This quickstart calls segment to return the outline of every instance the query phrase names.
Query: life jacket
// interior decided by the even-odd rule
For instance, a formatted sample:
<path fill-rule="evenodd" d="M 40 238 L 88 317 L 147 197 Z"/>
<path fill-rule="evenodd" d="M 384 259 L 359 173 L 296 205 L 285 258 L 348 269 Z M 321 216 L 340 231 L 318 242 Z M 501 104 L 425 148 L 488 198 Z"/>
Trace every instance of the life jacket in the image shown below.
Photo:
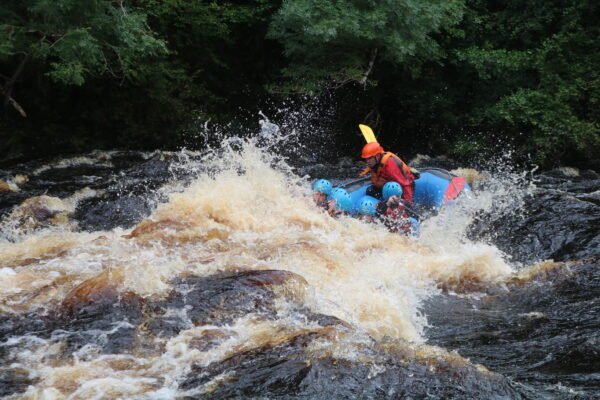
<path fill-rule="evenodd" d="M 375 171 L 371 171 L 371 183 L 378 188 L 382 188 L 388 181 L 384 179 L 380 176 L 381 172 L 388 161 L 396 163 L 405 179 L 408 181 L 414 181 L 414 178 L 410 169 L 398 156 L 393 153 L 389 152 L 385 152 L 380 162 Z"/>
<path fill-rule="evenodd" d="M 399 205 L 395 207 L 386 207 L 382 214 L 381 213 L 379 217 L 380 219 L 388 229 L 391 232 L 396 233 L 398 232 L 407 234 L 410 233 L 411 225 L 410 221 L 408 218 L 408 214 L 406 210 L 402 205 Z"/>

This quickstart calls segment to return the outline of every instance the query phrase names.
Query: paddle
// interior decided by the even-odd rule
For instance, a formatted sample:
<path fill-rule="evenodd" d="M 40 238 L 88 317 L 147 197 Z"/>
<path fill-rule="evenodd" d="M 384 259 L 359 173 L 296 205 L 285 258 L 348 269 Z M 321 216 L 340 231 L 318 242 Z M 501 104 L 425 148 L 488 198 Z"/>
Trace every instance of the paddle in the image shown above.
<path fill-rule="evenodd" d="M 377 142 L 377 140 L 373 131 L 369 126 L 363 124 L 359 124 L 359 129 L 360 129 L 367 144 L 370 143 Z M 363 177 L 364 176 L 370 172 L 370 168 L 368 167 L 362 171 L 359 176 Z"/>
<path fill-rule="evenodd" d="M 424 220 L 424 216 L 419 213 L 409 206 L 407 204 L 404 200 L 401 200 L 401 203 L 404 208 L 411 214 L 416 217 L 420 220 Z"/>
<path fill-rule="evenodd" d="M 355 184 L 362 182 L 367 181 L 371 179 L 370 177 L 364 177 L 351 181 L 339 186 L 339 187 L 344 188 L 346 188 Z"/>
<path fill-rule="evenodd" d="M 359 124 L 359 128 L 361 131 L 367 143 L 377 142 L 377 140 L 373 131 L 369 126 L 363 124 Z"/>

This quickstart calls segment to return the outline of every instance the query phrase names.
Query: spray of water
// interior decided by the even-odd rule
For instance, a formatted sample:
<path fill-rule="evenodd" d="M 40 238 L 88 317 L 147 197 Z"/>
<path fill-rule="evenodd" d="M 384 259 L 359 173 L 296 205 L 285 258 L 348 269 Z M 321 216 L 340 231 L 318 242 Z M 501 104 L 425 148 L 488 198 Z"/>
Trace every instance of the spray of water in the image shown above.
<path fill-rule="evenodd" d="M 186 328 L 169 337 L 156 337 L 123 318 L 100 330 L 57 331 L 49 338 L 24 333 L 0 344 L 10 353 L 10 360 L 38 380 L 25 393 L 25 398 L 70 396 L 74 398 L 145 396 L 152 398 L 179 395 L 199 395 L 228 379 L 226 374 L 190 392 L 178 389 L 181 378 L 190 373 L 190 365 L 206 365 L 257 347 L 275 344 L 309 331 L 325 335 L 305 351 L 320 354 L 326 353 L 360 361 L 369 357 L 361 350 L 366 342 L 392 340 L 424 358 L 457 357 L 427 346 L 423 331 L 428 321 L 419 309 L 423 301 L 441 290 L 478 291 L 505 281 L 514 270 L 494 246 L 466 238 L 468 225 L 482 213 L 499 207 L 514 208 L 518 203 L 503 204 L 501 198 L 516 198 L 514 192 L 504 193 L 506 186 L 491 179 L 480 193 L 470 194 L 424 223 L 420 240 L 388 232 L 383 226 L 368 224 L 346 217 L 334 220 L 312 203 L 308 176 L 301 176 L 288 160 L 292 153 L 276 151 L 299 141 L 297 130 L 281 129 L 263 116 L 262 131 L 248 138 L 219 137 L 220 145 L 201 152 L 181 151 L 171 164 L 172 181 L 159 190 L 161 201 L 149 217 L 127 231 L 118 228 L 108 232 L 81 233 L 57 228 L 41 231 L 21 231 L 20 238 L 0 243 L 0 306 L 3 312 L 17 315 L 50 313 L 54 310 L 74 310 L 80 302 L 91 302 L 109 295 L 144 302 L 165 302 L 179 289 L 177 282 L 187 277 L 208 278 L 216 274 L 274 270 L 290 272 L 275 291 L 274 318 L 251 312 L 221 325 L 194 323 L 187 314 L 196 305 L 170 306 L 168 315 Z M 125 329 L 136 329 L 140 338 L 125 354 L 106 354 L 101 351 L 103 341 Z M 343 327 L 333 332 L 298 311 L 299 307 L 344 321 Z M 95 338 L 74 353 L 65 352 L 66 343 L 73 334 Z M 194 343 L 212 337 L 213 345 L 199 349 Z"/>

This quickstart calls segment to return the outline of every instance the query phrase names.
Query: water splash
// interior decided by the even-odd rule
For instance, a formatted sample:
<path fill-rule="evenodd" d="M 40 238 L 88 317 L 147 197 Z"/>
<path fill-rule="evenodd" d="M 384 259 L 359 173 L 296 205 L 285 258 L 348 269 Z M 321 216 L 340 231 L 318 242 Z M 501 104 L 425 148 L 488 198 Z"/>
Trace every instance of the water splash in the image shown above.
<path fill-rule="evenodd" d="M 0 343 L 12 365 L 27 371 L 31 383 L 23 396 L 120 397 L 198 395 L 210 393 L 233 379 L 232 373 L 214 366 L 226 365 L 228 358 L 302 342 L 310 359 L 329 357 L 369 364 L 368 377 L 386 376 L 386 351 L 393 351 L 401 359 L 433 366 L 446 363 L 484 376 L 487 372 L 450 353 L 428 347 L 423 332 L 428 320 L 420 310 L 423 301 L 445 289 L 471 291 L 500 283 L 512 274 L 512 269 L 494 246 L 470 241 L 466 235 L 468 223 L 482 210 L 490 210 L 494 203 L 482 194 L 447 209 L 425 224 L 421 241 L 393 234 L 378 225 L 369 225 L 350 218 L 332 219 L 311 203 L 309 184 L 276 148 L 292 145 L 299 139 L 282 128 L 266 138 L 259 133 L 247 138 L 221 137 L 222 145 L 202 152 L 183 151 L 171 158 L 172 180 L 159 189 L 162 198 L 149 217 L 128 230 L 118 228 L 108 232 L 30 231 L 19 241 L 0 244 L 5 283 L 0 286 L 0 307 L 15 319 L 44 315 L 51 320 L 39 330 L 47 334 L 12 336 Z M 215 369 L 210 381 L 191 384 L 193 369 Z M 202 297 L 216 286 L 201 287 L 208 281 L 220 288 L 214 296 L 218 302 Z M 80 343 L 71 350 L 68 343 Z"/>

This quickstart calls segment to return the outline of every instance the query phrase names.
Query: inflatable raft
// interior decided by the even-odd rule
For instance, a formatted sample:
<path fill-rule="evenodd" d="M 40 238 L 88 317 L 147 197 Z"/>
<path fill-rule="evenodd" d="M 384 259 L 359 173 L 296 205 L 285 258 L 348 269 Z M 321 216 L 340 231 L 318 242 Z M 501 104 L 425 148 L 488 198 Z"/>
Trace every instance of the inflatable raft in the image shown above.
<path fill-rule="evenodd" d="M 464 178 L 455 175 L 445 170 L 437 168 L 428 168 L 421 170 L 415 182 L 413 204 L 409 206 L 405 204 L 404 208 L 410 216 L 410 233 L 416 237 L 419 232 L 419 219 L 423 218 L 423 213 L 429 214 L 437 212 L 441 207 L 451 202 L 463 193 L 472 191 Z M 365 178 L 342 185 L 338 188 L 333 188 L 331 182 L 321 179 L 313 183 L 313 190 L 326 195 L 328 200 L 335 200 L 340 210 L 354 216 L 366 215 L 371 216 L 376 215 L 379 202 L 383 200 L 372 196 L 373 191 L 368 190 L 372 187 L 371 183 L 366 183 L 370 178 Z M 402 187 L 396 182 L 388 182 L 377 195 L 382 197 L 384 201 L 393 196 L 402 196 Z"/>
<path fill-rule="evenodd" d="M 460 195 L 466 192 L 470 192 L 471 188 L 463 177 L 457 176 L 443 169 L 435 168 L 428 168 L 420 171 L 420 176 L 415 181 L 415 188 L 414 192 L 413 205 L 409 210 L 413 211 L 413 215 L 409 219 L 411 223 L 411 234 L 418 237 L 419 231 L 419 219 L 422 215 L 414 210 L 415 209 L 429 213 L 436 212 L 445 205 L 453 201 Z M 353 202 L 353 214 L 360 214 L 360 203 L 366 198 L 370 198 L 376 203 L 381 200 L 367 195 L 367 191 L 371 186 L 370 182 L 357 187 L 357 184 L 347 187 L 348 192 Z"/>
<path fill-rule="evenodd" d="M 463 177 L 457 176 L 443 169 L 435 168 L 427 168 L 420 171 L 420 176 L 415 181 L 414 199 L 413 200 L 415 207 L 421 209 L 438 210 L 444 205 L 455 199 L 464 192 L 470 192 L 471 188 Z M 354 210 L 358 212 L 358 204 L 366 195 L 371 183 L 360 185 L 356 184 L 346 187 L 354 203 Z M 380 200 L 372 198 L 376 201 Z"/>

